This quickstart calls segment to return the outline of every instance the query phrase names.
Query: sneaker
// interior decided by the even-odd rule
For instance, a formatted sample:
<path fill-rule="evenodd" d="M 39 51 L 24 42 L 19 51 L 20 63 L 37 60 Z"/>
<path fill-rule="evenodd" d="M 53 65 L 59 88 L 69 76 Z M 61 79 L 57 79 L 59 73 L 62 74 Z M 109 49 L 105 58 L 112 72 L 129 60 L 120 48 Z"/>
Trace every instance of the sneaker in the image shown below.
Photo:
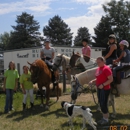
<path fill-rule="evenodd" d="M 104 120 L 106 119 L 102 119 L 97 122 L 97 123 L 101 125 L 105 125 L 108 124 L 108 121 Z"/>

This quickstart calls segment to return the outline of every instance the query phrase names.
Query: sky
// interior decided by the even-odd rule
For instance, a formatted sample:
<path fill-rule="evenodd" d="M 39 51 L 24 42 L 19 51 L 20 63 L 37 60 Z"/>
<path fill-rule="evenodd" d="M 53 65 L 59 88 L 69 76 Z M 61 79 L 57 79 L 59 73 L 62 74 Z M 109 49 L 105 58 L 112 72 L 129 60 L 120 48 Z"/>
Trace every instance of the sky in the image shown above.
<path fill-rule="evenodd" d="M 17 26 L 15 21 L 17 16 L 22 14 L 22 12 L 26 12 L 34 16 L 34 20 L 36 20 L 39 22 L 40 26 L 40 30 L 39 30 L 43 36 L 43 31 L 42 31 L 44 26 L 48 25 L 48 20 L 56 15 L 59 15 L 64 21 L 71 29 L 71 32 L 75 33 L 72 35 L 75 36 L 76 36 L 78 28 L 82 27 L 86 27 L 89 29 L 89 33 L 93 36 L 94 35 L 94 31 L 93 29 L 99 22 L 103 14 L 104 16 L 105 14 L 103 10 L 102 5 L 103 4 L 105 4 L 111 0 L 0 0 L 0 34 L 2 34 L 5 32 L 10 32 L 12 29 L 11 25 Z"/>

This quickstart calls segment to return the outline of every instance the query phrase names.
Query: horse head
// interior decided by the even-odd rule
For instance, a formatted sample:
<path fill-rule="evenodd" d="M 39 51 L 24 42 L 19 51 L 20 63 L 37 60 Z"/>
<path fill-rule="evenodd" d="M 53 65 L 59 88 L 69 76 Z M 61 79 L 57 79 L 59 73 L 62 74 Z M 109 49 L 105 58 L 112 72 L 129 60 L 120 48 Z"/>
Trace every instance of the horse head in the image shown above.
<path fill-rule="evenodd" d="M 63 54 L 58 54 L 55 58 L 54 60 L 53 69 L 58 69 L 62 64 L 63 58 Z"/>
<path fill-rule="evenodd" d="M 31 63 L 27 62 L 30 66 L 31 78 L 31 80 L 33 84 L 37 83 L 39 76 L 40 71 L 41 73 L 40 69 L 36 64 L 36 62 Z"/>
<path fill-rule="evenodd" d="M 78 58 L 81 57 L 79 53 L 74 53 L 74 51 L 70 59 L 70 65 L 71 67 L 75 67 L 75 64 Z"/>

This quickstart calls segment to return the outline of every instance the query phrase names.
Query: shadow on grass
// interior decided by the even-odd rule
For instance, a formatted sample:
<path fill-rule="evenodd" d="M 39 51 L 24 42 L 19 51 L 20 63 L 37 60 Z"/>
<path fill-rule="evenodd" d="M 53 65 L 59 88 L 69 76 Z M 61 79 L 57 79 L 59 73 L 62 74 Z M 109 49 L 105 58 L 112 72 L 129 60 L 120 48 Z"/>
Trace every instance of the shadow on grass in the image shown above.
<path fill-rule="evenodd" d="M 122 123 L 117 120 L 121 120 L 119 119 L 123 120 L 121 119 L 128 121 L 126 120 L 130 120 L 130 114 L 123 114 L 117 113 L 116 117 L 115 119 L 111 118 L 110 119 L 108 125 L 105 126 L 97 125 L 97 130 L 108 130 L 113 129 L 109 127 L 112 126 L 116 126 L 119 130 L 122 126 L 123 127 L 127 126 L 128 128 L 129 129 L 130 129 L 130 125 L 128 124 L 124 124 L 122 121 Z M 92 111 L 97 109 L 97 106 L 87 106 L 92 110 L 91 113 L 93 114 L 93 118 L 95 121 L 96 122 L 102 118 L 102 113 L 99 111 Z M 75 128 L 79 127 L 82 128 L 82 116 L 80 116 L 81 120 L 81 122 L 79 121 L 80 122 L 75 121 L 75 118 L 73 124 L 74 125 L 74 130 L 78 130 L 76 129 Z M 68 129 L 70 126 L 68 124 L 68 119 L 70 118 L 68 118 L 65 123 L 61 124 L 62 129 L 63 128 L 66 128 L 68 125 Z M 86 126 L 87 130 L 93 130 L 93 129 L 86 121 Z"/>
<path fill-rule="evenodd" d="M 30 116 L 32 116 L 40 114 L 44 112 L 49 111 L 49 109 L 45 109 L 45 105 L 42 107 L 39 106 L 41 105 L 34 105 L 34 110 L 30 109 L 32 108 L 26 109 L 26 111 L 17 111 L 13 112 L 6 116 L 6 118 L 18 117 L 14 119 L 12 120 L 14 121 L 19 121 L 29 117 Z M 52 102 L 48 105 L 51 106 L 57 102 Z"/>
<path fill-rule="evenodd" d="M 62 108 L 58 109 L 47 113 L 44 113 L 40 116 L 46 116 L 53 115 L 53 113 L 56 117 L 57 118 L 63 117 L 67 117 L 67 116 L 64 109 Z"/>

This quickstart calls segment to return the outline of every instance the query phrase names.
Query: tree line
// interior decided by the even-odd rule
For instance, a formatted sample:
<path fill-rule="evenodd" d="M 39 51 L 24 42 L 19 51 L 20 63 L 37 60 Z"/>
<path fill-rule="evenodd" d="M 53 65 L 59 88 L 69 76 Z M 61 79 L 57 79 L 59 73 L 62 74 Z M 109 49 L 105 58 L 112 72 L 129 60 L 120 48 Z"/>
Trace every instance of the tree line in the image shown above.
<path fill-rule="evenodd" d="M 59 15 L 56 15 L 52 18 L 50 18 L 47 25 L 43 27 L 43 30 L 44 38 L 39 31 L 40 27 L 39 23 L 35 19 L 34 21 L 34 16 L 25 12 L 22 12 L 22 14 L 17 16 L 16 19 L 16 25 L 12 27 L 13 31 L 9 32 L 6 32 L 0 35 L 0 48 L 3 50 L 7 50 L 25 48 L 37 46 L 41 46 L 41 45 L 44 41 L 44 39 L 49 38 L 53 46 L 58 45 L 62 46 L 63 45 L 72 45 L 73 33 L 72 33 L 70 28 L 62 19 Z M 90 44 L 95 47 L 105 47 L 107 46 L 108 36 L 111 34 L 115 34 L 118 42 L 124 39 L 130 42 L 130 2 L 122 0 L 118 1 L 114 0 L 111 0 L 111 1 L 103 5 L 102 6 L 103 9 L 105 13 L 105 15 L 101 17 L 100 21 L 99 22 L 94 29 L 94 31 L 95 35 L 93 36 L 89 33 L 89 29 L 86 27 L 81 27 L 77 30 L 77 34 L 74 38 L 73 42 L 74 46 L 82 46 L 82 39 L 84 38 L 88 38 Z"/>

